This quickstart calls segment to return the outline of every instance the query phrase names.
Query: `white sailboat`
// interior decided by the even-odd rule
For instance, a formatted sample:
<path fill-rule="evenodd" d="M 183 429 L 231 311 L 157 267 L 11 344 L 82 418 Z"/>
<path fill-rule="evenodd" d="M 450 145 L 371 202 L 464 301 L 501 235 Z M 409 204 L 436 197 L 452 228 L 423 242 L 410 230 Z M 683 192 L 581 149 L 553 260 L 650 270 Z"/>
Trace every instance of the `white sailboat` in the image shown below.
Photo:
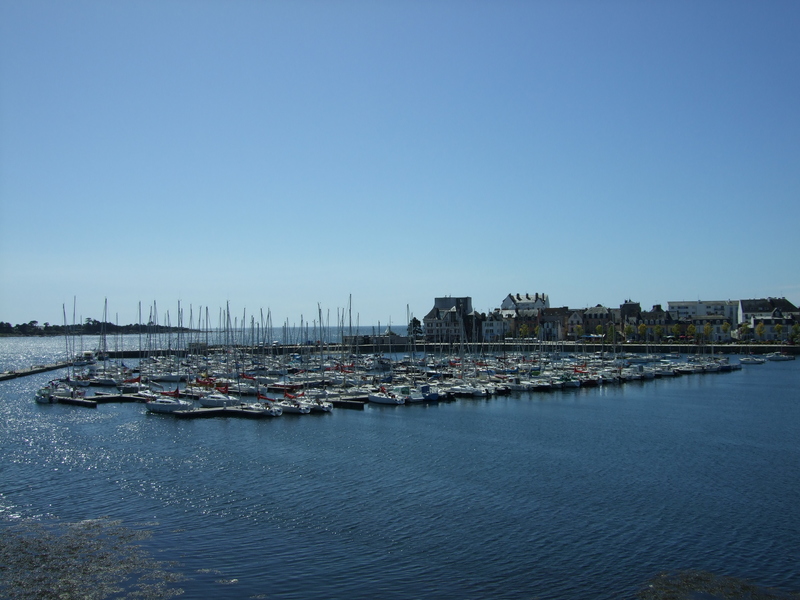
<path fill-rule="evenodd" d="M 153 413 L 172 413 L 177 411 L 188 410 L 192 408 L 192 403 L 177 397 L 165 396 L 161 395 L 161 396 L 146 401 L 145 404 L 147 411 Z"/>
<path fill-rule="evenodd" d="M 399 386 L 387 391 L 385 388 L 381 387 L 379 392 L 373 392 L 368 395 L 368 401 L 374 403 L 382 404 L 399 405 L 405 404 L 407 398 L 410 394 L 410 388 L 403 386 Z"/>

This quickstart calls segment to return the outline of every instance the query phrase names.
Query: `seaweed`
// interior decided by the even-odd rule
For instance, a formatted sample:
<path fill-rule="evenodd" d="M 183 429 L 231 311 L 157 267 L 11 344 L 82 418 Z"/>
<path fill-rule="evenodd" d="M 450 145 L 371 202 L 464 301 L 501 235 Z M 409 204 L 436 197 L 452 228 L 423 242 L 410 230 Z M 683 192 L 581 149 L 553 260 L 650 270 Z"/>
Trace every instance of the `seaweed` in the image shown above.
<path fill-rule="evenodd" d="M 790 592 L 764 587 L 745 579 L 721 575 L 699 570 L 685 570 L 659 573 L 647 583 L 637 594 L 637 600 L 800 600 L 800 593 Z"/>
<path fill-rule="evenodd" d="M 140 544 L 151 535 L 148 530 L 135 530 L 123 527 L 119 521 L 101 518 L 74 523 L 43 523 L 31 520 L 7 526 L 0 530 L 0 598 L 48 600 L 80 597 L 89 600 L 112 598 L 159 600 L 183 594 L 183 590 L 173 585 L 185 579 L 182 575 L 167 570 L 178 563 L 154 560 Z"/>

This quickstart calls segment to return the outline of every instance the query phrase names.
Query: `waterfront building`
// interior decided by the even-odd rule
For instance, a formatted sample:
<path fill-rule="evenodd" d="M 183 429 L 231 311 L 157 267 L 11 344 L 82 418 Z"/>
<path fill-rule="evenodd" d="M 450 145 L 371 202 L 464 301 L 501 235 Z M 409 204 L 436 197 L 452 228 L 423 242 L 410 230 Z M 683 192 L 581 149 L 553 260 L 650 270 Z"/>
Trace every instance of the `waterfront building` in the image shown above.
<path fill-rule="evenodd" d="M 671 336 L 671 331 L 677 320 L 670 311 L 664 311 L 661 305 L 653 305 L 652 311 L 644 311 L 640 313 L 640 324 L 644 324 L 646 327 L 645 341 L 652 341 L 657 342 L 663 339 Z"/>
<path fill-rule="evenodd" d="M 473 336 L 469 334 L 473 329 L 472 325 L 475 320 L 471 297 L 447 297 L 435 298 L 434 306 L 423 319 L 425 340 L 438 343 L 454 343 L 462 340 L 469 341 Z"/>
<path fill-rule="evenodd" d="M 583 314 L 584 326 L 585 333 L 592 335 L 598 333 L 598 325 L 601 329 L 601 333 L 605 333 L 609 324 L 613 324 L 613 312 L 608 308 L 599 304 L 594 307 L 586 309 Z"/>
<path fill-rule="evenodd" d="M 620 306 L 618 313 L 614 315 L 614 321 L 617 325 L 617 331 L 623 335 L 623 339 L 635 337 L 640 319 L 641 309 L 640 303 L 627 300 Z"/>
<path fill-rule="evenodd" d="M 620 324 L 624 325 L 629 324 L 637 324 L 638 322 L 641 311 L 641 306 L 639 302 L 634 302 L 631 300 L 626 300 L 620 307 Z"/>
<path fill-rule="evenodd" d="M 549 295 L 536 293 L 532 296 L 527 294 L 509 294 L 502 302 L 500 308 L 501 312 L 506 311 L 514 312 L 546 309 L 550 308 Z"/>
<path fill-rule="evenodd" d="M 731 324 L 726 317 L 722 315 L 706 315 L 690 317 L 687 319 L 690 324 L 694 325 L 696 331 L 695 337 L 702 340 L 706 343 L 726 343 L 732 340 L 732 332 L 734 331 L 732 327 L 725 331 L 725 323 Z M 704 333 L 706 325 L 710 325 L 710 335 L 709 339 L 705 339 Z"/>
<path fill-rule="evenodd" d="M 539 339 L 546 341 L 564 341 L 567 337 L 569 319 L 573 311 L 567 307 L 561 307 L 559 308 L 546 308 L 541 310 L 539 317 Z"/>
<path fill-rule="evenodd" d="M 794 324 L 800 321 L 798 318 L 783 313 L 780 308 L 776 308 L 769 316 L 763 316 L 753 317 L 748 321 L 751 336 L 754 340 L 759 341 L 782 342 L 787 340 Z M 763 332 L 759 329 L 763 324 Z"/>
<path fill-rule="evenodd" d="M 545 294 L 517 294 L 509 294 L 501 303 L 500 308 L 496 310 L 507 323 L 507 330 L 512 336 L 534 337 L 540 325 L 540 316 L 542 310 L 549 308 L 549 297 Z"/>
<path fill-rule="evenodd" d="M 733 301 L 729 300 L 725 301 L 718 300 L 708 301 L 696 300 L 698 301 L 672 301 L 668 302 L 668 311 L 674 314 L 675 318 L 680 319 L 692 319 L 696 317 L 701 317 L 715 315 L 722 315 L 730 324 L 732 329 L 736 328 L 740 322 L 739 313 L 739 301 Z"/>
<path fill-rule="evenodd" d="M 570 339 L 577 340 L 582 336 L 590 335 L 594 332 L 587 331 L 584 322 L 584 310 L 578 309 L 572 309 L 569 317 L 567 320 L 567 338 Z"/>
<path fill-rule="evenodd" d="M 775 298 L 769 297 L 761 299 L 745 299 L 737 301 L 738 311 L 739 323 L 750 323 L 755 319 L 764 319 L 772 317 L 773 313 L 776 309 L 780 310 L 782 317 L 791 317 L 800 318 L 800 313 L 797 307 L 785 298 Z"/>
<path fill-rule="evenodd" d="M 509 321 L 503 317 L 498 309 L 486 315 L 481 324 L 482 330 L 482 339 L 487 342 L 491 342 L 504 339 L 510 328 Z"/>

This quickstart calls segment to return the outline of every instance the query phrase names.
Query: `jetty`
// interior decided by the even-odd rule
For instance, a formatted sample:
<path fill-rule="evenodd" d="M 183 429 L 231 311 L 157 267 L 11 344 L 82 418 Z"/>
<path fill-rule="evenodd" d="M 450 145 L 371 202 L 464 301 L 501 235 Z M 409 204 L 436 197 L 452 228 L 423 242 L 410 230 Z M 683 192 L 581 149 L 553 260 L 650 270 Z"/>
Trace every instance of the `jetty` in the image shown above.
<path fill-rule="evenodd" d="M 189 419 L 200 418 L 223 417 L 261 419 L 274 417 L 265 411 L 249 409 L 245 407 L 233 406 L 228 407 L 207 407 L 175 411 L 168 413 L 159 413 L 162 414 L 173 415 L 179 418 L 185 418 Z"/>
<path fill-rule="evenodd" d="M 73 398 L 69 397 L 58 397 L 55 403 L 68 405 L 77 406 L 88 408 L 97 408 L 97 402 L 93 398 L 77 397 Z"/>
<path fill-rule="evenodd" d="M 94 394 L 86 398 L 92 400 L 98 404 L 117 403 L 131 403 L 135 402 L 142 403 L 146 401 L 144 397 L 133 394 L 126 394 L 112 393 L 99 391 Z"/>
<path fill-rule="evenodd" d="M 365 397 L 362 399 L 332 399 L 328 400 L 332 404 L 334 408 L 339 408 L 355 410 L 364 410 L 364 408 L 367 403 L 367 398 Z"/>
<path fill-rule="evenodd" d="M 19 369 L 0 373 L 0 381 L 4 381 L 17 378 L 61 369 L 69 367 L 72 364 L 68 362 L 62 362 L 49 365 L 38 365 L 23 369 Z"/>

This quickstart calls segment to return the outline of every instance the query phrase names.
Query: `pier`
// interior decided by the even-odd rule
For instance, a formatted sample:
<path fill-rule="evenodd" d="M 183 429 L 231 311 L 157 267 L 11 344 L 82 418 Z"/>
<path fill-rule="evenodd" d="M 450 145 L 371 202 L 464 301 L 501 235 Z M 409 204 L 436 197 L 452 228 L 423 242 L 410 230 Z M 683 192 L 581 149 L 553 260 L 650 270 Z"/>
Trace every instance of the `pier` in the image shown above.
<path fill-rule="evenodd" d="M 507 339 L 502 341 L 488 342 L 465 342 L 462 347 L 467 354 L 500 354 L 514 352 L 532 353 L 539 352 L 564 352 L 568 353 L 601 352 L 708 354 L 764 354 L 779 352 L 795 355 L 800 354 L 800 346 L 788 344 L 744 343 L 716 344 L 666 343 L 604 343 L 573 341 L 540 341 L 532 339 Z M 457 340 L 450 343 L 419 340 L 414 343 L 396 344 L 352 344 L 332 343 L 304 345 L 298 344 L 287 344 L 275 346 L 234 346 L 235 349 L 256 356 L 283 356 L 295 354 L 303 356 L 323 355 L 331 356 L 414 353 L 435 354 L 458 354 L 461 346 Z M 191 354 L 207 355 L 225 351 L 225 346 L 208 346 L 201 350 L 153 350 L 148 354 L 187 356 Z M 142 358 L 146 355 L 140 350 L 107 351 L 109 359 L 127 359 Z"/>
<path fill-rule="evenodd" d="M 56 403 L 61 404 L 84 407 L 87 408 L 97 408 L 97 402 L 92 398 L 86 398 L 78 397 L 74 398 L 66 397 L 61 397 L 57 399 Z"/>
<path fill-rule="evenodd" d="M 143 397 L 133 394 L 120 394 L 99 391 L 87 398 L 93 400 L 98 404 L 117 403 L 142 403 L 146 401 Z"/>
<path fill-rule="evenodd" d="M 190 419 L 197 418 L 225 417 L 258 419 L 271 418 L 275 417 L 263 411 L 247 409 L 243 407 L 233 406 L 231 407 L 220 407 L 198 408 L 176 411 L 169 413 L 160 413 L 158 414 L 173 415 L 180 418 L 188 418 Z"/>
<path fill-rule="evenodd" d="M 68 362 L 59 363 L 48 365 L 38 365 L 25 369 L 21 369 L 0 373 L 0 381 L 4 381 L 17 378 L 65 368 L 69 367 L 72 364 Z"/>

